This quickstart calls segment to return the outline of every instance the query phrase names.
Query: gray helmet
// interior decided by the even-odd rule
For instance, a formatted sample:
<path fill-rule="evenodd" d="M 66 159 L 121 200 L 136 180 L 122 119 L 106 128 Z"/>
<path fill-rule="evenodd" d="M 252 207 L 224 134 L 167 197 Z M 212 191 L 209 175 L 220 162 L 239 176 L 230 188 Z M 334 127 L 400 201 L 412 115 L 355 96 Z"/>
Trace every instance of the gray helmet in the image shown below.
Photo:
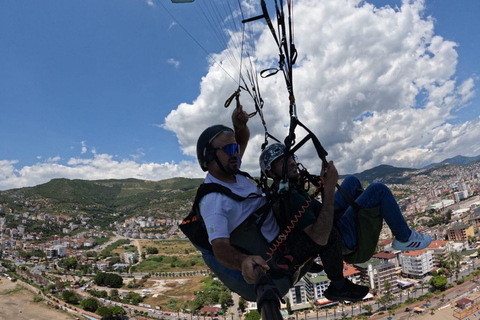
<path fill-rule="evenodd" d="M 230 128 L 223 125 L 213 125 L 204 130 L 198 139 L 196 148 L 197 156 L 198 161 L 203 171 L 208 171 L 207 165 L 210 160 L 214 159 L 212 153 L 208 151 L 210 151 L 212 141 L 220 134 L 225 133 L 234 134 L 234 131 Z"/>
<path fill-rule="evenodd" d="M 272 165 L 273 161 L 284 155 L 285 151 L 285 147 L 283 144 L 279 143 L 275 143 L 266 147 L 262 152 L 260 156 L 259 161 L 260 167 L 262 172 L 266 175 L 266 171 L 272 169 L 271 165 Z"/>

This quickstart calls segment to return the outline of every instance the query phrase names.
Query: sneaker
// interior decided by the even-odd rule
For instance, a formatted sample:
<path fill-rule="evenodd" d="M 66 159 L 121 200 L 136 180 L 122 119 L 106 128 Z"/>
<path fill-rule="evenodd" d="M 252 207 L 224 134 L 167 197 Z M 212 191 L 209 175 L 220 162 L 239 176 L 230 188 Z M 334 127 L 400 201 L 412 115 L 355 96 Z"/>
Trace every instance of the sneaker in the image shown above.
<path fill-rule="evenodd" d="M 332 301 L 349 301 L 353 302 L 360 301 L 367 295 L 369 291 L 369 287 L 355 284 L 349 280 L 345 278 L 345 283 L 343 287 L 339 290 L 335 288 L 335 287 L 331 282 L 327 289 L 324 293 L 325 298 Z"/>
<path fill-rule="evenodd" d="M 425 248 L 428 247 L 432 240 L 431 236 L 419 233 L 414 230 L 410 230 L 412 231 L 410 236 L 408 240 L 405 242 L 398 241 L 396 238 L 393 240 L 392 247 L 397 250 L 420 250 Z"/>

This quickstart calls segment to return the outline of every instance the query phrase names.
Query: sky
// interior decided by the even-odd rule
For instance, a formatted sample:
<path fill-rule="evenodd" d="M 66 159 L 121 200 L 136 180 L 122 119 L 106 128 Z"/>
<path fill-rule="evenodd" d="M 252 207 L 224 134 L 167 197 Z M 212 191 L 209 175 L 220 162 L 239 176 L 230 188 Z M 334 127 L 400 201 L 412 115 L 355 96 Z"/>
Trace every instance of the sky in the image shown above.
<path fill-rule="evenodd" d="M 208 24 L 207 1 L 198 0 L 190 4 L 172 4 L 170 0 L 42 0 L 8 0 L 0 2 L 0 190 L 39 185 L 55 178 L 82 179 L 90 180 L 131 178 L 158 180 L 174 177 L 205 177 L 194 156 L 197 137 L 207 126 L 220 123 L 230 125 L 232 108 L 223 108 L 224 101 L 236 90 L 239 68 L 229 64 L 228 41 L 217 41 L 215 34 L 236 36 L 235 32 L 227 32 L 217 23 Z M 478 55 L 480 51 L 480 0 L 416 0 L 406 1 L 384 0 L 296 0 L 294 4 L 294 39 L 298 54 L 293 76 L 298 118 L 317 135 L 341 174 L 355 173 L 383 164 L 399 167 L 419 168 L 457 155 L 480 156 L 480 100 L 478 93 L 480 66 Z M 269 132 L 282 140 L 288 134 L 289 114 L 288 98 L 283 76 L 279 74 L 257 81 L 264 103 L 263 111 Z M 251 50 L 257 71 L 278 66 L 278 50 L 270 32 L 262 22 L 250 24 L 256 44 Z M 255 116 L 248 121 L 252 134 L 241 168 L 255 175 L 259 173 L 258 158 L 264 138 L 264 130 L 259 117 Z M 312 172 L 316 172 L 319 162 L 309 144 L 298 151 L 299 160 Z M 247 112 L 253 111 L 252 102 L 245 92 L 239 98 Z M 246 14 L 253 15 L 260 1 L 249 1 Z M 305 133 L 298 129 L 298 139 Z"/>

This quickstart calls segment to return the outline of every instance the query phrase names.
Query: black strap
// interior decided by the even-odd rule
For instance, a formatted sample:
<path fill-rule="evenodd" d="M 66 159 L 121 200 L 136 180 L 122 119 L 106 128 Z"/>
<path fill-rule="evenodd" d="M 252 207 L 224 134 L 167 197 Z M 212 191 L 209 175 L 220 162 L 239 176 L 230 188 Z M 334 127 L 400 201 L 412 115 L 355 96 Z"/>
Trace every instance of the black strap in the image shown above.
<path fill-rule="evenodd" d="M 362 208 L 362 207 L 355 202 L 340 185 L 337 184 L 337 188 L 341 193 L 350 206 L 354 209 L 354 211 L 358 214 Z"/>

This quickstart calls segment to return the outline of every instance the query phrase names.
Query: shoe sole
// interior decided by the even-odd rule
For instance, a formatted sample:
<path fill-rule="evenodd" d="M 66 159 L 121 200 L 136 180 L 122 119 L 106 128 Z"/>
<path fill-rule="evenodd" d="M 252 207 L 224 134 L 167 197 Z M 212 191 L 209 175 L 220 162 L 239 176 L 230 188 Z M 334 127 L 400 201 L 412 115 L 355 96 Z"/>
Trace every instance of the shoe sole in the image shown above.
<path fill-rule="evenodd" d="M 324 297 L 331 301 L 337 301 L 341 302 L 344 301 L 355 302 L 362 301 L 363 299 L 366 295 L 364 297 L 357 299 L 348 298 L 337 296 L 332 296 L 324 292 Z"/>

